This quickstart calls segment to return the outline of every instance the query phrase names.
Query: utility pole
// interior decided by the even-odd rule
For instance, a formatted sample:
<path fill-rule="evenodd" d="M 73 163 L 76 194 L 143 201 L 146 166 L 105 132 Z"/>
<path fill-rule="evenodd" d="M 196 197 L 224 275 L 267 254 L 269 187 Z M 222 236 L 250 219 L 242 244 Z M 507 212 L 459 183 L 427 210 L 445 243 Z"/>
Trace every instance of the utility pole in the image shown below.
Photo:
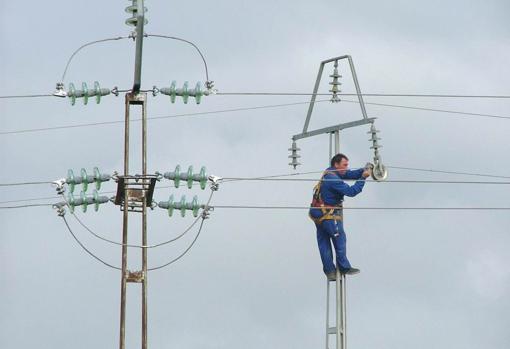
<path fill-rule="evenodd" d="M 127 287 L 129 283 L 141 284 L 141 349 L 148 349 L 148 271 L 158 269 L 169 265 L 182 256 L 158 267 L 148 268 L 147 248 L 149 248 L 147 236 L 147 209 L 158 207 L 167 210 L 170 217 L 175 209 L 180 210 L 183 218 L 187 210 L 193 211 L 193 216 L 198 218 L 198 210 L 202 208 L 201 220 L 208 218 L 212 193 L 218 189 L 220 177 L 206 175 L 205 167 L 201 168 L 200 173 L 193 173 L 193 166 L 189 167 L 187 172 L 181 173 L 179 165 L 171 172 L 147 174 L 147 93 L 141 89 L 142 55 L 144 37 L 152 36 L 183 41 L 193 46 L 201 56 L 206 69 L 206 90 L 202 91 L 200 82 L 194 89 L 189 89 L 186 81 L 182 88 L 177 88 L 174 80 L 170 87 L 158 88 L 155 85 L 151 91 L 154 97 L 159 93 L 169 96 L 173 104 L 177 96 L 182 97 L 185 105 L 190 97 L 195 98 L 196 104 L 200 103 L 202 96 L 206 96 L 213 92 L 213 82 L 208 79 L 207 66 L 204 57 L 196 45 L 187 40 L 163 35 L 149 35 L 144 32 L 144 26 L 147 22 L 145 16 L 144 0 L 131 0 L 132 4 L 126 8 L 126 12 L 131 13 L 131 17 L 126 20 L 126 24 L 134 26 L 134 30 L 129 37 L 121 37 L 99 40 L 83 45 L 73 53 L 68 62 L 61 81 L 57 85 L 54 95 L 58 97 L 69 97 L 73 106 L 77 98 L 82 98 L 85 105 L 90 97 L 95 97 L 98 105 L 102 96 L 113 94 L 118 96 L 119 92 L 118 88 L 109 89 L 100 87 L 98 82 L 94 82 L 94 89 L 88 89 L 86 83 L 82 83 L 82 90 L 77 90 L 71 82 L 68 91 L 64 90 L 64 81 L 65 74 L 74 55 L 83 48 L 95 43 L 132 37 L 135 41 L 135 55 L 134 78 L 132 88 L 125 95 L 124 152 L 124 168 L 122 174 L 102 175 L 96 167 L 93 175 L 88 175 L 83 168 L 80 176 L 75 176 L 72 170 L 68 171 L 68 176 L 55 182 L 58 192 L 65 200 L 55 205 L 59 216 L 63 218 L 69 230 L 71 230 L 65 218 L 65 206 L 69 207 L 72 215 L 76 206 L 81 206 L 84 213 L 87 209 L 87 205 L 94 204 L 96 212 L 100 204 L 104 204 L 113 201 L 123 213 L 122 226 L 122 247 L 121 267 L 116 267 L 105 262 L 90 252 L 77 240 L 81 246 L 92 256 L 106 265 L 121 271 L 121 283 L 119 349 L 126 349 L 126 321 Z M 190 190 L 194 182 L 199 182 L 202 190 L 206 188 L 207 180 L 211 181 L 211 195 L 206 205 L 199 204 L 196 196 L 188 203 L 184 195 L 179 202 L 175 202 L 172 195 L 165 201 L 157 203 L 153 200 L 155 184 L 163 178 L 173 180 L 175 187 L 179 187 L 180 181 L 186 181 Z M 141 106 L 142 137 L 141 168 L 134 170 L 131 165 L 130 146 L 131 133 L 130 126 L 132 106 Z M 129 245 L 130 218 L 138 215 L 141 219 L 141 235 L 142 245 Z M 141 270 L 132 271 L 128 269 L 128 247 L 141 247 Z M 116 197 L 110 198 L 98 194 L 102 183 L 114 179 L 117 183 Z M 91 197 L 85 194 L 89 183 L 96 183 L 96 189 Z M 74 187 L 80 183 L 84 186 L 79 198 L 73 196 Z M 64 184 L 69 185 L 69 195 L 66 199 Z"/>
<path fill-rule="evenodd" d="M 141 208 L 142 230 L 142 246 L 147 246 L 147 205 L 151 206 L 152 200 L 148 201 L 147 197 L 151 196 L 155 185 L 150 186 L 151 178 L 147 174 L 147 94 L 140 92 L 141 80 L 142 54 L 144 33 L 145 11 L 143 0 L 136 0 L 127 10 L 131 12 L 133 16 L 128 22 L 136 26 L 135 35 L 136 44 L 135 49 L 135 60 L 133 90 L 125 95 L 124 158 L 124 177 L 119 177 L 117 194 L 119 194 L 116 201 L 123 204 L 122 262 L 121 281 L 120 332 L 119 349 L 125 349 L 126 294 L 127 288 L 127 283 L 141 283 L 142 289 L 142 349 L 147 349 L 148 344 L 147 325 L 147 285 L 148 281 L 147 264 L 147 247 L 142 247 L 142 270 L 133 272 L 127 270 L 128 258 L 128 238 L 129 212 L 135 212 L 139 213 Z M 141 105 L 142 121 L 142 176 L 130 177 L 130 155 L 129 150 L 130 142 L 130 110 L 132 105 Z M 137 204 L 129 207 L 129 202 Z"/>
<path fill-rule="evenodd" d="M 329 155 L 328 162 L 336 154 L 340 153 L 340 131 L 346 129 L 367 124 L 371 124 L 369 134 L 371 134 L 372 148 L 374 151 L 374 165 L 372 176 L 375 180 L 384 180 L 387 176 L 387 171 L 382 162 L 379 152 L 380 145 L 378 144 L 377 131 L 374 125 L 375 118 L 368 118 L 361 91 L 356 74 L 352 58 L 348 55 L 345 55 L 325 60 L 321 62 L 302 133 L 292 136 L 291 155 L 288 157 L 292 160 L 289 164 L 295 168 L 300 164 L 297 159 L 301 157 L 298 154 L 299 149 L 296 143 L 297 140 L 324 134 L 329 134 Z M 338 65 L 340 60 L 347 60 L 350 68 L 350 70 L 360 106 L 362 118 L 358 120 L 339 124 L 311 131 L 307 131 L 309 126 L 325 65 L 332 62 L 334 66 L 333 73 L 329 76 L 333 79 L 329 84 L 331 87 L 330 92 L 332 93 L 331 102 L 336 103 L 341 101 L 338 95 L 340 91 L 339 87 L 341 84 L 338 79 L 342 77 L 338 71 Z M 326 345 L 326 349 L 329 349 L 329 335 L 336 335 L 336 349 L 347 349 L 347 343 L 346 322 L 347 318 L 346 301 L 346 275 L 341 273 L 337 267 L 336 272 L 336 281 L 331 281 L 327 280 L 326 323 L 325 339 Z M 334 306 L 336 318 L 334 327 L 330 323 L 330 304 L 331 298 L 330 286 L 331 282 L 335 282 L 336 289 Z"/>

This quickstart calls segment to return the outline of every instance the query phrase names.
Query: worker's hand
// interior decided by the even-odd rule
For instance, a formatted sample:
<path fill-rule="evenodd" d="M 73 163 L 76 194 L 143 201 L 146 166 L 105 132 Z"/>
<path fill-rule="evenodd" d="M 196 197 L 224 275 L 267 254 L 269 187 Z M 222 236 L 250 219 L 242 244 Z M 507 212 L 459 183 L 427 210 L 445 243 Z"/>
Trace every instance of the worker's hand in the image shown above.
<path fill-rule="evenodd" d="M 364 169 L 364 172 L 362 173 L 362 177 L 365 178 L 369 177 L 372 173 L 372 170 L 374 166 L 371 162 L 367 163 Z"/>

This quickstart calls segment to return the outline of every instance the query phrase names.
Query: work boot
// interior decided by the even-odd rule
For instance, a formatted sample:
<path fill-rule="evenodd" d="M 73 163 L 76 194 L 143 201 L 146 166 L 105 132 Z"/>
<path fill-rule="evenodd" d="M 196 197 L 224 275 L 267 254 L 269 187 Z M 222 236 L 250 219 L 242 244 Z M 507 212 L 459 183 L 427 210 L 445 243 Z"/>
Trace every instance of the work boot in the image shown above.
<path fill-rule="evenodd" d="M 333 272 L 326 273 L 327 280 L 330 281 L 335 281 L 336 279 L 336 271 L 331 271 Z"/>
<path fill-rule="evenodd" d="M 351 268 L 341 270 L 340 272 L 343 274 L 350 275 L 354 275 L 360 273 L 360 269 L 351 267 Z"/>

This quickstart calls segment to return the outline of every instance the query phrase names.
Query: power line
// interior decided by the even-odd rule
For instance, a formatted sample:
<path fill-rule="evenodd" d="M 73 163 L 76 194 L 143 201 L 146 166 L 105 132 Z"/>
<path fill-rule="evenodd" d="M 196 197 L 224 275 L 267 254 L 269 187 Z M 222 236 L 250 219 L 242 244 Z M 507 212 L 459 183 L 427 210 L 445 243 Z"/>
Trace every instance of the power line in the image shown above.
<path fill-rule="evenodd" d="M 392 104 L 388 104 L 368 102 L 364 102 L 364 104 L 371 105 L 398 108 L 416 110 L 442 113 L 462 115 L 471 116 L 476 116 L 492 118 L 506 119 L 510 119 L 510 116 L 504 116 L 492 114 L 474 113 L 448 110 L 440 109 L 426 108 L 422 107 L 408 106 Z M 347 100 L 342 100 L 345 102 L 354 103 L 358 103 L 357 101 Z"/>
<path fill-rule="evenodd" d="M 343 207 L 344 210 L 434 210 L 438 211 L 461 210 L 459 211 L 476 210 L 490 211 L 495 210 L 510 210 L 510 207 L 407 207 L 401 206 L 403 207 Z M 218 209 L 252 209 L 275 210 L 307 210 L 313 208 L 309 206 L 285 206 L 243 205 L 215 205 L 211 208 Z M 320 208 L 322 207 L 312 207 L 314 208 Z"/>
<path fill-rule="evenodd" d="M 510 207 L 408 207 L 404 206 L 396 207 L 383 207 L 343 207 L 344 210 L 432 210 L 441 211 L 460 210 L 458 211 L 474 210 L 489 211 L 510 210 Z M 320 208 L 322 207 L 299 206 L 275 206 L 253 205 L 215 205 L 211 206 L 208 206 L 214 209 L 253 209 L 276 210 L 301 210 L 313 208 Z M 53 206 L 53 204 L 43 204 L 39 205 L 28 205 L 9 207 L 0 207 L 0 209 L 7 208 L 16 208 L 38 206 Z"/>
<path fill-rule="evenodd" d="M 53 95 L 51 94 L 29 94 L 27 95 L 8 95 L 0 96 L 0 99 L 7 99 L 24 98 L 30 98 L 49 97 L 53 97 Z"/>
<path fill-rule="evenodd" d="M 185 39 L 173 36 L 162 35 L 156 34 L 146 34 L 143 36 L 148 37 L 155 37 L 169 39 L 175 40 L 187 43 L 192 46 L 194 47 L 201 57 L 202 60 L 204 64 L 206 77 L 206 83 L 210 83 L 208 71 L 208 66 L 205 58 L 198 46 L 196 45 L 192 42 Z"/>
<path fill-rule="evenodd" d="M 494 181 L 458 181 L 436 180 L 398 180 L 370 181 L 366 180 L 365 182 L 370 183 L 400 183 L 423 184 L 473 184 L 502 185 L 510 185 L 510 182 Z M 237 181 L 278 181 L 283 182 L 288 181 L 293 182 L 297 181 L 312 182 L 316 182 L 320 180 L 316 178 L 264 178 L 260 177 L 256 178 L 244 177 L 225 177 L 224 180 Z M 322 179 L 321 182 L 329 182 L 352 181 L 358 181 L 354 179 Z"/>
<path fill-rule="evenodd" d="M 104 42 L 111 41 L 115 41 L 123 39 L 128 39 L 131 37 L 129 36 L 120 36 L 118 37 L 109 38 L 98 40 L 92 41 L 85 44 L 84 44 L 74 51 L 68 60 L 61 78 L 61 82 L 64 82 L 67 71 L 72 60 L 79 51 L 88 46 L 99 43 Z"/>
<path fill-rule="evenodd" d="M 437 173 L 452 174 L 464 175 L 471 176 L 490 177 L 495 178 L 503 178 L 507 179 L 510 178 L 510 176 L 494 175 L 490 174 L 474 173 L 469 172 L 449 171 L 437 170 L 429 169 L 417 168 L 409 167 L 391 166 L 387 166 L 385 167 L 389 168 L 414 171 L 427 172 Z"/>
<path fill-rule="evenodd" d="M 0 187 L 10 186 L 14 186 L 31 185 L 46 184 L 50 184 L 53 182 L 51 181 L 37 181 L 33 182 L 26 182 L 8 183 L 0 183 Z"/>
<path fill-rule="evenodd" d="M 72 215 L 82 227 L 95 237 L 106 242 L 116 245 L 121 246 L 125 246 L 133 248 L 146 248 L 148 249 L 160 247 L 170 243 L 176 241 L 182 237 L 193 228 L 201 217 L 197 217 L 182 233 L 173 238 L 157 244 L 149 245 L 143 245 L 125 244 L 112 240 L 106 238 L 98 234 L 91 230 L 88 226 L 84 224 L 74 212 L 71 212 Z M 206 208 L 210 204 L 214 191 L 211 189 L 211 193 L 205 206 Z M 67 200 L 63 194 L 62 196 L 67 206 L 69 206 Z"/>
<path fill-rule="evenodd" d="M 121 268 L 113 265 L 105 261 L 101 258 L 96 255 L 87 248 L 77 237 L 73 232 L 66 219 L 65 216 L 61 216 L 69 232 L 74 239 L 85 252 L 98 261 L 104 265 L 112 269 L 121 270 Z M 180 255 L 168 262 L 158 266 L 152 268 L 148 268 L 147 271 L 152 271 L 164 268 L 174 263 L 186 255 L 191 249 L 194 245 L 200 235 L 205 220 L 205 216 L 201 216 L 202 220 L 200 224 L 199 229 L 196 235 L 190 244 Z"/>
<path fill-rule="evenodd" d="M 0 206 L 0 209 L 16 209 L 21 208 L 36 207 L 49 206 L 53 206 L 53 204 L 29 204 L 25 205 L 7 206 Z M 28 201 L 27 199 L 26 201 Z"/>
<path fill-rule="evenodd" d="M 389 97 L 434 98 L 464 98 L 487 99 L 509 99 L 510 95 L 481 95 L 447 94 L 407 94 L 385 93 L 362 93 L 361 95 L 365 97 Z M 289 92 L 217 92 L 216 95 L 223 96 L 313 96 L 313 93 Z M 0 99 L 17 98 L 46 97 L 53 97 L 53 94 L 28 94 L 24 95 L 10 95 L 0 96 Z M 358 96 L 354 93 L 337 93 L 337 95 L 344 96 Z M 331 93 L 317 93 L 316 96 L 331 96 Z M 165 37 L 167 36 L 160 35 L 150 35 L 148 36 Z M 98 42 L 105 41 L 110 41 L 107 39 L 103 40 L 99 40 Z M 178 40 L 176 37 L 167 37 L 168 38 L 172 38 Z M 109 40 L 116 40 L 114 37 Z M 129 37 L 120 37 L 124 39 Z M 120 89 L 119 92 L 123 92 Z"/>
<path fill-rule="evenodd" d="M 362 93 L 361 96 L 376 97 L 413 97 L 436 98 L 477 98 L 500 99 L 509 99 L 510 95 L 474 95 L 452 94 L 406 94 L 384 93 Z M 314 96 L 312 95 L 321 96 L 331 96 L 331 93 L 317 93 L 315 94 L 311 93 L 289 92 L 217 92 L 217 95 L 232 96 Z M 355 93 L 336 93 L 340 96 L 359 96 Z"/>
<path fill-rule="evenodd" d="M 200 112 L 177 114 L 164 116 L 148 117 L 147 120 L 157 120 L 162 119 L 184 117 L 206 115 L 221 113 L 226 113 L 242 111 L 265 109 L 284 107 L 307 104 L 310 102 L 293 102 L 295 103 L 290 103 L 267 105 L 249 107 L 226 109 L 221 110 Z M 0 132 L 0 135 L 28 133 L 46 131 L 63 129 L 87 127 L 94 126 L 118 124 L 123 124 L 125 120 L 120 120 L 118 121 L 108 121 L 92 123 L 88 123 L 73 125 L 59 126 L 40 128 Z M 141 121 L 141 118 L 134 118 L 130 121 L 137 122 Z M 330 100 L 320 100 L 315 103 L 327 102 Z"/>
<path fill-rule="evenodd" d="M 487 174 L 466 172 L 452 171 L 448 171 L 429 169 L 409 167 L 391 166 L 385 166 L 389 168 L 422 172 L 427 172 L 447 174 L 452 174 L 472 176 L 487 177 L 507 179 L 510 178 L 510 176 L 495 175 Z M 228 177 L 224 178 L 223 183 L 234 182 L 244 180 L 261 180 L 282 177 L 290 177 L 311 174 L 317 174 L 325 171 L 308 171 L 306 172 L 299 172 L 253 177 Z M 33 198 L 13 200 L 1 201 L 0 204 L 45 200 L 49 200 L 58 198 L 58 196 L 47 196 L 45 197 Z M 458 183 L 465 183 L 463 184 L 476 183 L 487 184 L 492 182 L 481 182 L 455 181 Z M 174 187 L 170 185 L 168 186 L 159 186 L 155 189 L 162 189 Z M 107 191 L 103 194 L 109 194 L 114 193 L 117 191 Z M 493 182 L 496 183 L 506 184 L 508 182 Z M 448 182 L 446 181 L 435 181 L 438 182 Z M 318 181 L 318 179 L 313 179 L 313 181 Z M 312 181 L 312 179 L 305 179 L 308 180 Z M 180 184 L 183 186 L 186 184 Z"/>
<path fill-rule="evenodd" d="M 194 245 L 201 233 L 205 219 L 203 216 L 197 233 L 195 237 L 191 243 L 180 255 L 168 262 L 163 264 L 156 267 L 149 268 L 146 270 L 151 271 L 152 271 L 164 268 L 174 263 L 186 255 Z"/>
<path fill-rule="evenodd" d="M 252 110 L 276 108 L 307 104 L 311 103 L 307 101 L 308 102 L 299 102 L 258 106 L 238 108 L 201 112 L 178 114 L 162 116 L 150 117 L 146 118 L 149 120 L 155 120 L 171 118 L 195 116 L 205 115 Z M 510 116 L 506 116 L 493 114 L 475 113 L 451 110 L 419 107 L 402 105 L 365 102 L 365 104 L 379 106 L 433 112 L 460 115 L 484 117 L 502 119 L 510 119 Z M 124 123 L 124 121 L 109 121 L 71 125 L 49 127 L 20 130 L 6 131 L 0 132 L 0 135 L 15 134 L 38 132 L 63 129 L 77 128 L 94 126 L 118 124 Z M 353 103 L 359 103 L 358 101 L 352 100 L 343 100 L 344 102 Z M 329 99 L 315 101 L 315 103 L 329 102 Z M 142 120 L 138 118 L 130 121 L 137 122 Z"/>
<path fill-rule="evenodd" d="M 74 239 L 84 251 L 98 261 L 108 267 L 113 268 L 111 269 L 121 270 L 121 268 L 113 265 L 105 261 L 99 257 L 97 256 L 84 246 L 83 244 L 76 236 L 73 232 L 68 223 L 64 215 L 61 216 L 69 232 L 72 236 Z"/>

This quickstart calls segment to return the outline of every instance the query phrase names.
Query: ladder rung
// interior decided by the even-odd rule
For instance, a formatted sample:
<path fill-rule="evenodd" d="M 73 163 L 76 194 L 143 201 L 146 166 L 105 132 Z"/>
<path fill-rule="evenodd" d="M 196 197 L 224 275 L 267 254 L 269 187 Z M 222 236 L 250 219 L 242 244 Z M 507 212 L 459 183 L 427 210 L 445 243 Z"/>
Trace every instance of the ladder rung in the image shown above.
<path fill-rule="evenodd" d="M 329 327 L 328 330 L 328 334 L 336 334 L 337 332 L 337 331 L 336 327 Z M 340 333 L 342 333 L 342 330 L 340 330 Z"/>

